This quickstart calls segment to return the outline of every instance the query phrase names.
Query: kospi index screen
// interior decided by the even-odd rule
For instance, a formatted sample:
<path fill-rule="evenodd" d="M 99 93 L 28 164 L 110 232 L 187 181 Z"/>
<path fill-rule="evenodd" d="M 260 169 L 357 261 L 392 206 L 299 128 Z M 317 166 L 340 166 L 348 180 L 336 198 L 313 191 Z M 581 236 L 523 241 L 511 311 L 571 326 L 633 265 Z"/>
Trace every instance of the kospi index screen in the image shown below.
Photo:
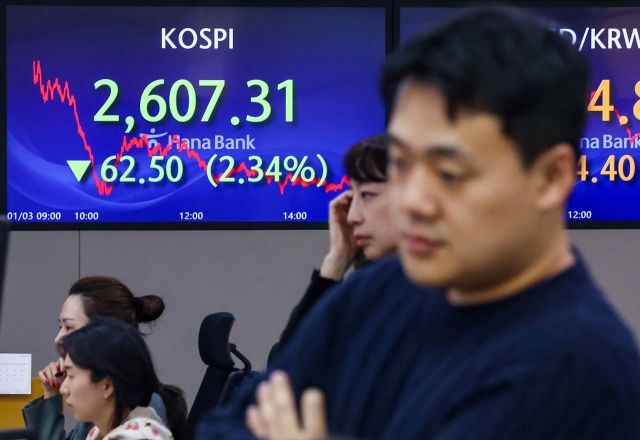
<path fill-rule="evenodd" d="M 385 7 L 113 7 L 91 6 L 6 6 L 7 185 L 7 213 L 10 221 L 32 225 L 45 222 L 49 227 L 108 228 L 123 225 L 154 228 L 165 225 L 200 224 L 194 227 L 289 227 L 327 222 L 329 201 L 349 185 L 341 163 L 344 151 L 353 143 L 384 130 L 385 114 L 377 89 L 378 72 L 385 55 Z"/>
<path fill-rule="evenodd" d="M 547 20 L 550 27 L 566 38 L 580 51 L 586 54 L 591 68 L 590 96 L 584 98 L 589 103 L 587 125 L 580 142 L 580 153 L 577 170 L 577 182 L 565 215 L 571 227 L 639 227 L 640 220 L 640 81 L 640 7 L 557 7 L 553 8 L 530 8 Z M 462 8 L 421 7 L 417 8 L 401 8 L 400 19 L 400 41 L 404 42 L 417 33 L 434 27 L 462 12 Z"/>

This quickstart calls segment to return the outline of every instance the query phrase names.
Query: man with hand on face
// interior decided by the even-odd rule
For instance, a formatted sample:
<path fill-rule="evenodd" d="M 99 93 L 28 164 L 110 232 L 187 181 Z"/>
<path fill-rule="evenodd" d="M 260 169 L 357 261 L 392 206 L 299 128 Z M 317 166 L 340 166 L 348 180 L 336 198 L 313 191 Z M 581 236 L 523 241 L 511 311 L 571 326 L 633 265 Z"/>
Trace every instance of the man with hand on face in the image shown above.
<path fill-rule="evenodd" d="M 588 68 L 585 58 L 570 43 L 527 14 L 501 9 L 482 9 L 473 11 L 413 41 L 386 62 L 382 82 L 383 93 L 393 108 L 388 128 L 390 142 L 389 173 L 391 211 L 400 234 L 398 255 L 359 271 L 326 296 L 303 321 L 289 344 L 269 368 L 270 380 L 245 385 L 231 405 L 212 414 L 200 424 L 198 440 L 259 438 L 291 440 L 343 435 L 361 439 L 640 439 L 640 358 L 630 332 L 611 309 L 578 253 L 570 245 L 565 227 L 565 207 L 574 185 L 580 137 L 585 123 L 588 92 Z"/>

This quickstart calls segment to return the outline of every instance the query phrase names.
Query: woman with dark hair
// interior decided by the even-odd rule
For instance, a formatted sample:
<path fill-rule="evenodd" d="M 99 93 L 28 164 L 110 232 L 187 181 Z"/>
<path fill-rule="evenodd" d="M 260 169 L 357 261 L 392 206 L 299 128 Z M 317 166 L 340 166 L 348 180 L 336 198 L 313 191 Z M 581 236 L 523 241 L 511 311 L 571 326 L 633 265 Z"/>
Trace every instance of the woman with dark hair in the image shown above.
<path fill-rule="evenodd" d="M 183 440 L 187 409 L 182 393 L 174 387 L 163 385 L 158 380 L 148 348 L 139 332 L 130 325 L 114 318 L 96 317 L 87 325 L 64 338 L 62 345 L 66 353 L 64 367 L 67 375 L 60 388 L 68 406 L 77 420 L 95 425 L 88 433 L 87 440 L 102 439 L 114 440 L 133 439 Z M 160 395 L 169 415 L 168 428 L 153 408 L 149 406 L 154 392 Z"/>
<path fill-rule="evenodd" d="M 59 389 L 65 377 L 63 339 L 75 331 L 87 325 L 90 319 L 100 316 L 115 318 L 126 323 L 138 332 L 141 323 L 153 324 L 162 314 L 165 306 L 163 300 L 156 295 L 135 296 L 127 286 L 117 279 L 103 276 L 90 276 L 76 281 L 69 290 L 69 295 L 63 305 L 59 318 L 60 330 L 54 341 L 60 355 L 58 360 L 49 364 L 38 373 L 44 390 L 44 396 L 36 399 L 23 407 L 23 415 L 27 428 L 37 431 L 41 440 L 84 440 L 93 425 L 89 423 L 78 423 L 67 437 L 64 428 L 64 417 L 62 399 Z M 151 405 L 163 420 L 167 421 L 167 414 L 160 395 L 154 394 Z"/>
<path fill-rule="evenodd" d="M 343 164 L 350 181 L 350 190 L 344 192 L 331 201 L 329 207 L 329 225 L 330 249 L 319 270 L 313 272 L 310 284 L 301 301 L 294 309 L 279 341 L 274 346 L 269 355 L 269 364 L 284 347 L 305 315 L 328 289 L 343 278 L 349 267 L 357 268 L 395 252 L 396 244 L 396 233 L 390 220 L 387 184 L 387 152 L 385 135 L 377 135 L 365 139 L 353 145 L 344 155 Z"/>

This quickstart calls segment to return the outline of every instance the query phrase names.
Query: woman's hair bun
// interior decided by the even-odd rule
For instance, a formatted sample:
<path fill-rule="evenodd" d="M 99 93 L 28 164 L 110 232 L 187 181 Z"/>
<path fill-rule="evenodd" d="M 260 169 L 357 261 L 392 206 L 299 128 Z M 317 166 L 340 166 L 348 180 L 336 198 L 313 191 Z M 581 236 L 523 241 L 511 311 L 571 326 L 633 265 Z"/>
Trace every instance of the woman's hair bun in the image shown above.
<path fill-rule="evenodd" d="M 147 295 L 136 298 L 136 318 L 139 323 L 149 323 L 158 319 L 162 314 L 165 308 L 164 301 L 159 296 L 153 295 Z"/>

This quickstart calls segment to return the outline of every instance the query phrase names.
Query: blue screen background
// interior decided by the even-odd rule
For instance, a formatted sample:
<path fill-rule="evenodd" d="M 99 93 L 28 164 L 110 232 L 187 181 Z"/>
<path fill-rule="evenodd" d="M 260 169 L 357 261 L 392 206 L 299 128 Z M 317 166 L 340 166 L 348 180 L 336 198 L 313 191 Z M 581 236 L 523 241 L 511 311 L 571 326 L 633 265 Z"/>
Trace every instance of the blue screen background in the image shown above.
<path fill-rule="evenodd" d="M 61 212 L 61 222 L 76 222 L 76 212 L 99 212 L 99 222 L 180 222 L 180 213 L 201 212 L 205 222 L 282 222 L 284 212 L 305 212 L 305 218 L 293 221 L 327 221 L 328 202 L 345 186 L 342 155 L 351 144 L 384 130 L 384 108 L 378 92 L 378 74 L 385 55 L 385 8 L 113 7 L 8 6 L 7 11 L 7 212 Z M 319 178 L 322 170 L 316 154 L 321 154 L 328 164 L 327 184 L 321 187 L 259 182 L 250 184 L 242 171 L 234 175 L 236 182 L 213 186 L 196 160 L 174 146 L 165 159 L 178 154 L 184 165 L 184 177 L 178 182 L 149 183 L 148 178 L 155 175 L 147 148 L 132 148 L 127 154 L 135 158 L 134 183 L 113 182 L 110 194 L 99 194 L 100 168 L 106 158 L 120 152 L 123 140 L 151 133 L 164 135 L 157 139 L 166 147 L 170 135 L 211 140 L 211 149 L 193 149 L 206 164 L 213 154 L 233 156 L 235 166 L 255 164 L 247 160 L 252 154 L 262 157 L 264 172 L 274 156 L 307 157 Z M 170 87 L 176 80 L 187 79 L 195 86 L 199 102 L 192 122 L 179 123 L 170 116 L 159 123 L 148 123 L 140 115 L 140 97 L 147 84 L 162 78 L 166 84 L 154 91 L 168 101 Z M 94 158 L 97 181 L 90 169 L 79 183 L 67 164 L 67 160 L 89 160 L 89 152 L 85 149 L 72 108 L 57 96 L 45 103 L 38 84 L 34 84 L 33 62 L 40 61 L 43 82 L 67 84 L 76 101 L 78 119 Z M 176 43 L 182 28 L 234 28 L 234 49 L 228 49 L 228 41 L 221 42 L 218 49 L 184 49 Z M 270 87 L 271 118 L 262 123 L 245 122 L 245 115 L 260 115 L 262 107 L 250 99 L 260 94 L 257 87 L 247 87 L 247 80 L 264 80 Z M 114 80 L 119 87 L 118 98 L 106 113 L 120 115 L 120 122 L 98 123 L 92 119 L 110 95 L 107 86 L 96 90 L 93 83 L 103 78 Z M 199 79 L 225 79 L 225 91 L 209 124 L 200 121 L 213 89 L 198 86 Z M 255 150 L 214 149 L 214 137 L 254 139 Z M 287 79 L 294 80 L 294 122 L 285 122 L 285 93 L 276 86 Z M 177 49 L 161 48 L 161 28 L 177 28 L 171 37 Z M 126 135 L 125 117 L 134 116 L 136 126 Z M 216 161 L 213 174 L 220 175 L 228 164 Z M 185 93 L 178 100 L 181 113 L 187 108 Z M 233 116 L 241 118 L 241 125 L 233 126 L 230 121 Z M 127 168 L 123 161 L 118 167 L 120 175 Z"/>

